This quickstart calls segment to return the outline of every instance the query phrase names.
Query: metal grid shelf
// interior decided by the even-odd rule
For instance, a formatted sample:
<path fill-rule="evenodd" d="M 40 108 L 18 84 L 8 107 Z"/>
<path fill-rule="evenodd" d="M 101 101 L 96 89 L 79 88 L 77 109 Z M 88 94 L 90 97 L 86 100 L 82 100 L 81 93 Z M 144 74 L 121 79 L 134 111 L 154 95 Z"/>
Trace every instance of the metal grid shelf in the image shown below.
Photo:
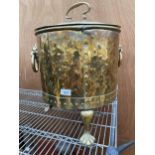
<path fill-rule="evenodd" d="M 82 155 L 102 155 L 106 154 L 107 147 L 112 146 L 117 147 L 117 100 L 108 106 L 104 106 L 95 110 L 94 116 L 91 125 L 90 123 L 91 129 L 91 133 L 96 139 L 95 143 L 92 146 L 88 147 L 80 143 L 79 139 L 83 132 L 83 126 L 79 111 L 74 111 L 53 109 L 48 111 L 46 109 L 48 105 L 43 102 L 42 97 L 42 92 L 37 90 L 21 89 L 20 87 L 19 95 L 20 93 L 19 116 L 19 151 L 21 155 Z"/>

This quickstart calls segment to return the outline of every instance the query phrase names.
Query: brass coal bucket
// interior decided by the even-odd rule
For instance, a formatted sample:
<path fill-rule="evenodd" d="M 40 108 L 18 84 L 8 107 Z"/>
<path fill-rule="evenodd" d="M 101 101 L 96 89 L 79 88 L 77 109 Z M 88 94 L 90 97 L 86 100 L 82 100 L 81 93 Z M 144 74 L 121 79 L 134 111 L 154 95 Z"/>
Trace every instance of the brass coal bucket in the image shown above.
<path fill-rule="evenodd" d="M 52 107 L 67 109 L 77 109 L 81 110 L 81 114 L 84 121 L 86 131 L 87 135 L 86 134 L 81 137 L 81 141 L 89 146 L 94 141 L 94 137 L 88 134 L 89 123 L 85 124 L 85 122 L 90 122 L 93 115 L 92 109 L 102 106 L 106 104 L 111 103 L 116 99 L 117 79 L 118 66 L 120 65 L 121 61 L 121 50 L 119 47 L 119 40 L 120 26 L 114 25 L 95 22 L 88 22 L 86 18 L 86 14 L 90 11 L 90 5 L 85 2 L 77 3 L 70 7 L 66 14 L 66 18 L 68 22 L 56 25 L 42 27 L 35 29 L 35 34 L 37 37 L 37 46 L 34 46 L 32 52 L 32 67 L 35 72 L 40 71 L 43 94 L 43 99 Z M 72 22 L 72 18 L 69 16 L 69 12 L 73 9 L 82 5 L 86 5 L 87 9 L 83 14 L 83 20 L 80 22 Z M 87 138 L 88 140 L 84 140 Z"/>

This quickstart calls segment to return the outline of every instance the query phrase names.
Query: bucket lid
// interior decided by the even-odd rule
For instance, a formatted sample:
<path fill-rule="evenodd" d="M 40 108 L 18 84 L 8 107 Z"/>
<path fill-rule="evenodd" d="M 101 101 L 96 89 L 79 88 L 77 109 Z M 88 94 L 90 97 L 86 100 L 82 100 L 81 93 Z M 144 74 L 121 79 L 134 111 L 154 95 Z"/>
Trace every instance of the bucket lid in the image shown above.
<path fill-rule="evenodd" d="M 89 11 L 90 13 L 91 8 L 89 4 L 90 3 L 82 2 L 78 2 L 80 3 L 76 3 L 70 7 L 66 13 L 65 19 L 66 17 L 66 22 L 59 24 L 47 26 L 40 27 L 35 29 L 35 34 L 37 35 L 43 33 L 54 31 L 65 30 L 69 30 L 82 31 L 92 29 L 102 29 L 114 31 L 120 32 L 121 31 L 121 27 L 118 25 L 108 24 L 97 22 L 93 22 L 87 21 L 87 19 L 86 15 Z M 74 22 L 72 21 L 72 17 L 69 17 L 69 12 L 74 9 L 82 5 L 86 5 L 87 6 L 87 10 L 81 15 L 83 15 L 83 19 L 82 21 Z"/>

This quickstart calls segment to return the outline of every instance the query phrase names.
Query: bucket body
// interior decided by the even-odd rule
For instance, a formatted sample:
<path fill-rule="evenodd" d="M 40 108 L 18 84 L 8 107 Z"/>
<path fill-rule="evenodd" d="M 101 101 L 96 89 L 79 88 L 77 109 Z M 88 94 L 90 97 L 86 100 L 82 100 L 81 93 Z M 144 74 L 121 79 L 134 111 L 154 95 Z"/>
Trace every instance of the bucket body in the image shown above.
<path fill-rule="evenodd" d="M 44 100 L 52 106 L 65 109 L 91 109 L 103 106 L 102 105 L 110 103 L 115 100 L 116 96 L 117 80 L 118 65 L 119 57 L 119 32 L 110 30 L 98 29 L 89 29 L 87 30 L 80 30 L 76 31 L 72 30 L 62 30 L 47 32 L 42 33 L 37 35 L 38 60 L 39 68 L 41 76 L 41 80 Z"/>

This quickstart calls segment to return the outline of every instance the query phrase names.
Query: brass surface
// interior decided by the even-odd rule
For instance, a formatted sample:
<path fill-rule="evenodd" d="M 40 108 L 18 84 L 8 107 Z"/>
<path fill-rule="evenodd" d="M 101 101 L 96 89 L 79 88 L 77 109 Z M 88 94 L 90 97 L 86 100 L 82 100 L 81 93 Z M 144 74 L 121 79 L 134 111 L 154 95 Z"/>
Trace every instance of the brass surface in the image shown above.
<path fill-rule="evenodd" d="M 105 30 L 97 30 L 96 29 L 92 30 L 78 31 L 66 30 L 54 32 L 50 32 L 37 35 L 37 45 L 38 49 L 39 63 L 43 93 L 44 100 L 50 104 L 55 107 L 67 109 L 91 109 L 99 107 L 105 104 L 111 103 L 116 97 L 117 75 L 119 56 L 119 33 L 117 32 Z M 67 95 L 61 94 L 61 89 L 69 90 L 71 94 Z"/>
<path fill-rule="evenodd" d="M 65 18 L 67 19 L 71 19 L 73 18 L 68 16 L 70 11 L 80 6 L 85 5 L 87 6 L 87 12 L 86 10 L 83 14 L 83 19 L 84 19 L 88 18 L 86 16 L 86 14 L 90 12 L 91 8 L 89 4 L 90 3 L 83 2 L 80 2 L 76 3 L 69 8 L 66 13 Z"/>
<path fill-rule="evenodd" d="M 39 67 L 38 56 L 37 46 L 35 44 L 34 46 L 31 53 L 31 62 L 32 68 L 34 72 L 38 72 L 39 71 Z"/>
<path fill-rule="evenodd" d="M 66 21 L 66 22 L 59 24 L 55 25 L 47 26 L 40 27 L 35 29 L 35 34 L 37 35 L 43 33 L 55 31 L 70 30 L 78 31 L 82 31 L 96 29 L 102 29 L 115 31 L 120 32 L 120 29 L 121 27 L 117 25 L 101 23 L 99 22 L 93 22 L 87 21 L 87 19 L 86 14 L 90 12 L 91 11 L 91 7 L 89 3 L 85 2 L 80 2 L 73 4 L 67 11 L 65 15 L 65 19 L 69 21 Z M 83 19 L 83 21 L 78 22 L 74 22 L 72 21 L 72 17 L 69 16 L 69 13 L 74 9 L 83 5 L 84 5 L 87 7 L 87 10 L 82 13 Z"/>
<path fill-rule="evenodd" d="M 90 145 L 94 143 L 95 139 L 95 138 L 92 134 L 91 136 L 90 129 L 90 124 L 92 120 L 94 112 L 93 110 L 88 110 L 86 111 L 81 111 L 81 113 L 80 113 L 83 123 L 84 128 L 84 132 L 82 136 L 80 138 L 81 143 L 82 143 L 89 146 Z"/>
<path fill-rule="evenodd" d="M 123 53 L 122 55 L 123 51 L 122 47 L 119 47 L 119 55 L 118 66 L 119 68 L 122 64 L 123 56 Z"/>

